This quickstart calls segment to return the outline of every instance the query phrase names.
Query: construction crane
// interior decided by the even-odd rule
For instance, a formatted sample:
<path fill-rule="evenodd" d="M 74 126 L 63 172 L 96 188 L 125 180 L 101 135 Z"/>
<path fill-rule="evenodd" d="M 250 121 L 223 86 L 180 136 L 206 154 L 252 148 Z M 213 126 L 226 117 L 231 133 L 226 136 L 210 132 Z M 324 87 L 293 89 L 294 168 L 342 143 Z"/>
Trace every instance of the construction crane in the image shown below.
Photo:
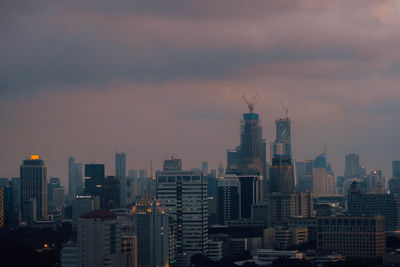
<path fill-rule="evenodd" d="M 290 111 L 288 106 L 285 106 L 283 103 L 282 106 L 284 110 L 284 112 L 286 116 L 287 119 L 288 117 L 289 111 Z"/>
<path fill-rule="evenodd" d="M 258 102 L 260 99 L 260 91 L 258 90 L 252 100 L 250 101 L 246 98 L 244 94 L 242 94 L 242 97 L 247 105 L 248 105 L 249 111 L 249 113 L 253 113 L 255 106 Z"/>

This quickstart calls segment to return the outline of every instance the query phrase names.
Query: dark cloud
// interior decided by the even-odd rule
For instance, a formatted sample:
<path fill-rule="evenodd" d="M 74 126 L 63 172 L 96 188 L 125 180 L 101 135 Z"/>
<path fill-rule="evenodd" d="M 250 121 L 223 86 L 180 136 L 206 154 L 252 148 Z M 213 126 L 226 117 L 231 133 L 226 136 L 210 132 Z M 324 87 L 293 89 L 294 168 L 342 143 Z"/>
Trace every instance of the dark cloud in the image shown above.
<path fill-rule="evenodd" d="M 194 167 L 207 158 L 214 164 L 225 159 L 225 149 L 238 144 L 240 114 L 246 110 L 241 100 L 241 93 L 253 94 L 258 88 L 262 93 L 262 99 L 257 109 L 262 117 L 266 139 L 274 140 L 274 119 L 281 114 L 281 102 L 291 106 L 294 131 L 295 156 L 299 160 L 314 158 L 327 143 L 329 155 L 338 175 L 342 173 L 344 152 L 360 152 L 367 166 L 383 169 L 389 174 L 391 160 L 399 158 L 396 133 L 400 130 L 397 104 L 400 100 L 399 85 L 400 6 L 394 1 L 385 0 L 323 1 L 312 0 L 292 1 L 243 1 L 239 0 L 205 1 L 94 1 L 7 1 L 0 2 L 0 146 L 9 153 L 0 157 L 5 175 L 16 175 L 20 161 L 27 153 L 38 152 L 44 155 L 53 175 L 65 176 L 66 157 L 72 154 L 85 161 L 106 161 L 112 170 L 112 157 L 117 148 L 128 152 L 131 167 L 143 167 L 151 160 L 160 166 L 163 158 L 173 154 L 184 157 L 188 167 Z"/>

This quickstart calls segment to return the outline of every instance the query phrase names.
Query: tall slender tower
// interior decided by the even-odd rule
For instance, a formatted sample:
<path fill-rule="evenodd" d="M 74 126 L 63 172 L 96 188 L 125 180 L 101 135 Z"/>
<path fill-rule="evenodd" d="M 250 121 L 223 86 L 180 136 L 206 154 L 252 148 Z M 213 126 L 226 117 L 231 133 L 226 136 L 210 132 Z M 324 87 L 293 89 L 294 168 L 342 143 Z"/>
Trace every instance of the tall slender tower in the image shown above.
<path fill-rule="evenodd" d="M 27 205 L 32 206 L 33 203 L 36 207 L 35 216 L 38 219 L 46 218 L 47 214 L 47 169 L 43 160 L 39 159 L 39 155 L 31 155 L 30 159 L 25 159 L 20 167 L 21 191 L 21 205 Z M 25 208 L 21 211 L 24 218 L 26 212 L 33 212 Z"/>

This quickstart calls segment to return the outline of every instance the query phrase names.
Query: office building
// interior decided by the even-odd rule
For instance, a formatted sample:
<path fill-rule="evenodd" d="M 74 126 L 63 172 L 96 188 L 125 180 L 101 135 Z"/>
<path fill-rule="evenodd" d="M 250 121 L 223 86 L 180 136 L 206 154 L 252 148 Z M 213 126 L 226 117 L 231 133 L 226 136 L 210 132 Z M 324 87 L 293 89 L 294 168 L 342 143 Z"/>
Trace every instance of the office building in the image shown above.
<path fill-rule="evenodd" d="M 133 208 L 133 214 L 132 216 L 134 228 L 134 234 L 137 238 L 137 260 L 138 266 L 147 266 L 152 267 L 163 266 L 167 266 L 169 261 L 169 219 L 164 208 L 161 207 L 159 201 L 138 201 Z"/>
<path fill-rule="evenodd" d="M 121 249 L 122 253 L 125 258 L 124 262 L 124 264 L 125 262 L 127 267 L 138 267 L 138 263 L 137 260 L 138 256 L 137 247 L 138 246 L 137 241 L 137 237 L 133 235 L 124 235 L 120 238 L 122 239 L 121 244 Z"/>
<path fill-rule="evenodd" d="M 351 186 L 347 196 L 348 211 L 349 215 L 355 216 L 368 215 L 381 215 L 385 217 L 385 227 L 387 231 L 393 231 L 400 230 L 400 196 L 393 194 L 384 194 L 366 193 L 361 189 L 361 185 L 354 181 Z"/>
<path fill-rule="evenodd" d="M 272 165 L 270 167 L 270 193 L 282 193 L 284 194 L 289 193 L 293 193 L 295 185 L 294 180 L 294 171 L 291 158 L 287 156 L 275 155 L 272 161 Z"/>
<path fill-rule="evenodd" d="M 102 196 L 103 192 L 104 183 L 105 177 L 104 164 L 85 164 L 85 194 L 90 194 L 96 196 Z"/>
<path fill-rule="evenodd" d="M 202 170 L 203 176 L 207 176 L 208 174 L 208 162 L 202 162 Z"/>
<path fill-rule="evenodd" d="M 400 178 L 400 161 L 392 161 L 392 177 L 395 178 Z"/>
<path fill-rule="evenodd" d="M 110 211 L 106 210 L 95 210 L 81 216 L 78 220 L 77 236 L 78 258 L 78 267 L 93 267 L 104 266 L 117 267 L 121 266 L 123 259 L 123 255 L 121 252 L 121 240 L 120 229 L 116 215 Z"/>
<path fill-rule="evenodd" d="M 115 177 L 120 179 L 120 207 L 122 208 L 126 208 L 127 206 L 127 201 L 128 195 L 127 197 L 128 190 L 126 170 L 126 154 L 124 153 L 117 153 L 115 156 Z"/>
<path fill-rule="evenodd" d="M 92 211 L 100 208 L 99 197 L 96 197 L 88 195 L 78 195 L 73 199 L 72 204 L 72 222 L 73 228 L 77 228 L 78 219 L 79 217 Z"/>
<path fill-rule="evenodd" d="M 322 217 L 317 217 L 317 251 L 323 253 L 330 253 L 335 252 L 343 256 L 365 258 L 380 258 L 384 255 L 386 243 L 384 217 L 382 216 L 324 216 Z"/>
<path fill-rule="evenodd" d="M 273 148 L 273 156 L 278 155 L 282 155 L 287 157 L 292 158 L 291 139 L 291 122 L 289 118 L 288 118 L 286 113 L 286 118 L 283 118 L 275 120 L 276 128 L 276 137 L 275 142 Z"/>
<path fill-rule="evenodd" d="M 35 199 L 36 213 L 35 215 L 36 219 L 47 219 L 47 169 L 43 160 L 39 159 L 39 155 L 33 155 L 28 159 L 24 160 L 20 167 L 21 197 L 21 204 L 32 199 Z M 24 216 L 25 208 L 22 215 Z"/>
<path fill-rule="evenodd" d="M 201 171 L 182 171 L 182 163 L 180 159 L 171 159 L 164 161 L 163 171 L 157 171 L 156 175 L 157 179 L 157 186 L 156 190 L 157 198 L 166 209 L 167 214 L 173 219 L 173 234 L 175 259 L 178 266 L 189 266 L 191 256 L 198 254 L 207 255 L 208 227 L 207 194 L 207 182 Z"/>
<path fill-rule="evenodd" d="M 108 210 L 121 208 L 120 207 L 120 178 L 112 176 L 107 176 L 104 183 L 103 193 L 102 200 L 102 205 L 103 209 L 108 209 Z"/>
<path fill-rule="evenodd" d="M 389 192 L 392 194 L 396 194 L 400 195 L 400 178 L 398 177 L 394 177 L 389 180 L 389 186 L 388 184 Z"/>
<path fill-rule="evenodd" d="M 218 179 L 217 204 L 217 209 L 218 223 L 225 226 L 227 221 L 238 220 L 240 216 L 241 211 L 240 198 L 240 182 L 237 176 L 232 176 L 230 177 L 229 176 Z"/>
<path fill-rule="evenodd" d="M 286 225 L 290 217 L 309 217 L 313 216 L 313 196 L 311 192 L 303 193 L 294 193 L 290 194 L 272 193 L 269 197 L 269 212 L 268 217 L 269 221 L 268 225 L 273 227 Z"/>
<path fill-rule="evenodd" d="M 345 179 L 354 178 L 360 178 L 361 172 L 361 167 L 359 161 L 359 154 L 354 153 L 350 153 L 345 155 L 345 170 L 344 175 Z"/>
<path fill-rule="evenodd" d="M 70 199 L 72 199 L 77 195 L 83 192 L 82 183 L 82 163 L 77 163 L 73 157 L 68 158 L 68 182 L 69 188 L 68 190 Z"/>
<path fill-rule="evenodd" d="M 238 177 L 240 184 L 240 218 L 246 218 L 250 219 L 251 215 L 252 205 L 259 203 L 263 200 L 263 185 L 262 176 L 252 175 L 239 175 Z"/>
<path fill-rule="evenodd" d="M 334 186 L 333 177 L 331 174 L 328 174 L 327 163 L 326 158 L 327 160 L 326 154 L 322 153 L 315 159 L 313 169 L 313 194 L 318 197 L 319 196 L 327 196 L 332 195 L 334 190 L 333 187 Z"/>
<path fill-rule="evenodd" d="M 308 160 L 301 162 L 297 162 L 295 163 L 296 169 L 296 174 L 298 182 L 297 183 L 296 190 L 297 192 L 301 192 L 312 191 L 313 189 L 313 169 L 314 161 L 312 160 Z"/>

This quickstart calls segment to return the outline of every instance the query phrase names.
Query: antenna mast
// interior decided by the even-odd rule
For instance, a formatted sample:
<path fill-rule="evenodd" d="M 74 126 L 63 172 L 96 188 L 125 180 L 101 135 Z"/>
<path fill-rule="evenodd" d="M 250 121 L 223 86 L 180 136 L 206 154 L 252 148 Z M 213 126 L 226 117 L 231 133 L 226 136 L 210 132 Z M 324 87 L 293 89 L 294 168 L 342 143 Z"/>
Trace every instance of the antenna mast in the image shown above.
<path fill-rule="evenodd" d="M 245 102 L 248 106 L 249 110 L 249 113 L 253 113 L 255 106 L 258 102 L 260 99 L 260 91 L 258 90 L 252 100 L 250 101 L 246 98 L 244 94 L 242 94 L 242 97 Z"/>

